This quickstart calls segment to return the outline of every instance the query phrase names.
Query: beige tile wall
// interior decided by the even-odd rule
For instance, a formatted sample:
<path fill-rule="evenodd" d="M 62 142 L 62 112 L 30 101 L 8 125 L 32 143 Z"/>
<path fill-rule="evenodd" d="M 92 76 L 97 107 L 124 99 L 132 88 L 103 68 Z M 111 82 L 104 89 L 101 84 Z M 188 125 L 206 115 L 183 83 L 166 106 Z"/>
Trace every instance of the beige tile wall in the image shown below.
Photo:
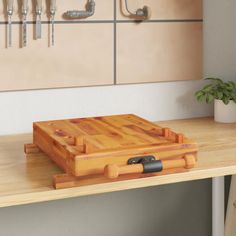
<path fill-rule="evenodd" d="M 34 25 L 31 21 L 28 26 L 28 44 L 26 48 L 21 48 L 21 32 L 19 6 L 14 6 L 13 44 L 12 48 L 6 48 L 6 30 L 4 8 L 4 1 L 0 1 L 0 69 L 1 73 L 0 86 L 0 91 L 49 88 L 104 85 L 134 83 L 152 82 L 178 80 L 200 79 L 202 70 L 202 0 L 128 0 L 132 9 L 148 5 L 152 8 L 152 18 L 144 23 L 133 23 L 130 18 L 124 16 L 121 12 L 123 2 L 119 0 L 96 0 L 96 12 L 94 16 L 87 19 L 73 21 L 66 21 L 63 17 L 63 12 L 73 9 L 83 9 L 87 0 L 57 0 L 55 47 L 49 47 L 49 26 L 45 23 L 48 19 L 48 1 L 43 1 L 44 12 L 43 17 L 43 39 L 34 41 Z M 30 11 L 29 20 L 33 21 L 33 14 L 32 1 L 30 1 Z M 182 23 L 182 19 L 191 21 Z M 165 22 L 161 20 L 171 20 L 171 22 Z M 116 15 L 114 8 L 116 4 Z"/>
<path fill-rule="evenodd" d="M 134 12 L 136 9 L 141 8 L 146 5 L 147 6 L 151 9 L 151 20 L 170 19 L 202 19 L 202 0 L 128 0 L 128 5 L 130 9 Z M 122 20 L 127 20 L 127 16 L 129 15 L 125 8 L 125 3 L 124 5 L 125 0 L 116 0 L 117 2 L 117 19 Z"/>
<path fill-rule="evenodd" d="M 121 24 L 117 26 L 117 33 L 118 37 L 117 46 L 117 80 L 118 84 L 152 82 L 163 81 L 192 80 L 201 78 L 202 74 L 202 23 L 188 23 L 163 23 L 158 24 L 154 23 L 144 24 Z"/>
<path fill-rule="evenodd" d="M 97 0 L 96 3 L 96 13 L 95 15 L 91 17 L 86 19 L 86 22 L 88 20 L 113 20 L 114 12 L 114 1 L 112 0 Z M 65 20 L 62 14 L 68 10 L 85 10 L 86 0 L 56 0 L 57 4 L 57 12 L 55 16 L 56 21 L 57 20 Z M 21 16 L 21 8 L 20 3 L 21 1 L 14 0 L 14 14 L 12 18 L 13 20 L 18 21 L 20 20 Z M 43 5 L 43 9 L 42 20 L 48 20 L 49 6 L 49 0 L 42 0 Z M 5 3 L 6 1 L 5 0 L 1 0 L 0 3 L 0 21 L 5 20 L 6 20 L 6 13 L 4 9 L 6 9 Z M 29 20 L 34 20 L 35 5 L 35 1 L 29 0 L 28 0 L 29 6 Z"/>
<path fill-rule="evenodd" d="M 14 35 L 13 47 L 9 49 L 4 48 L 6 40 L 0 39 L 0 69 L 2 77 L 0 84 L 1 90 L 46 88 L 80 86 L 105 85 L 113 83 L 113 32 L 111 24 L 61 24 L 56 26 L 56 46 L 48 48 L 47 32 L 48 26 L 43 24 L 43 36 L 42 40 L 31 40 L 26 48 L 18 48 L 19 42 L 19 38 L 17 34 Z M 0 26 L 0 35 L 4 35 L 5 26 Z M 33 35 L 32 24 L 29 28 L 29 35 Z M 17 32 L 19 26 L 14 24 L 14 32 Z"/>

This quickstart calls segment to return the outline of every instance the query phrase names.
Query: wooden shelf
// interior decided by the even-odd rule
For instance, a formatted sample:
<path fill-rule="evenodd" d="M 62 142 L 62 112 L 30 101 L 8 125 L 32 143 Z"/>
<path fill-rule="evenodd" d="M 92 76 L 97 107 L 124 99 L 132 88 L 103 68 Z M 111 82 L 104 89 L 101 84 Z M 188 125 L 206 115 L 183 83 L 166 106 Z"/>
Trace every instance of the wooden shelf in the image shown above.
<path fill-rule="evenodd" d="M 174 130 L 185 134 L 198 142 L 200 149 L 198 157 L 199 161 L 197 167 L 187 172 L 132 180 L 128 180 L 116 182 L 75 188 L 58 190 L 52 189 L 52 176 L 57 173 L 61 173 L 57 166 L 44 155 L 38 154 L 26 159 L 23 149 L 23 145 L 32 141 L 31 134 L 8 136 L 4 136 L 0 137 L 0 207 L 18 205 L 74 197 L 131 189 L 179 182 L 209 178 L 220 176 L 236 174 L 236 124 L 222 124 L 216 123 L 210 118 L 200 118 L 198 119 L 193 119 L 158 122 L 161 126 L 169 127 Z"/>

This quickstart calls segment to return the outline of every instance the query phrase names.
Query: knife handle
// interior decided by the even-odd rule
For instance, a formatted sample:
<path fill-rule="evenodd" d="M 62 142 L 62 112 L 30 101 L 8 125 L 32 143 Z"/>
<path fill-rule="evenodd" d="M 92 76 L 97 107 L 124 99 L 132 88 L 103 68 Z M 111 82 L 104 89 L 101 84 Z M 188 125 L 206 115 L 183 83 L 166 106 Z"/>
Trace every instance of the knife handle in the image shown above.
<path fill-rule="evenodd" d="M 40 14 L 42 10 L 42 0 L 36 0 L 36 11 Z"/>
<path fill-rule="evenodd" d="M 28 0 L 22 0 L 22 12 L 23 14 L 27 14 L 28 8 Z"/>
<path fill-rule="evenodd" d="M 8 14 L 12 14 L 13 12 L 13 4 L 14 0 L 7 0 L 7 8 Z"/>
<path fill-rule="evenodd" d="M 56 0 L 50 0 L 50 10 L 51 14 L 54 14 L 56 10 Z"/>

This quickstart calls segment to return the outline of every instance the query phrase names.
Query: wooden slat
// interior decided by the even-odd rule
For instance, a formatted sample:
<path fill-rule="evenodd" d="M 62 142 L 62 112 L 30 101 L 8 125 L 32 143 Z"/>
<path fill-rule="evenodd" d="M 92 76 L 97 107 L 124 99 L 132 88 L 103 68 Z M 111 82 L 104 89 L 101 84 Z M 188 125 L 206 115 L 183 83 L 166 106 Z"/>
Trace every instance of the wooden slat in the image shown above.
<path fill-rule="evenodd" d="M 112 183 L 116 183 L 121 181 L 125 181 L 139 179 L 143 179 L 158 176 L 162 176 L 161 172 L 158 174 L 132 174 L 119 176 L 118 178 L 114 179 L 109 179 L 103 175 L 94 175 L 89 178 L 85 177 L 73 177 L 72 175 L 64 174 L 58 174 L 53 176 L 53 185 L 57 190 L 60 189 L 69 188 L 80 187 L 99 184 L 100 187 L 102 183 L 103 184 Z M 164 171 L 164 175 L 168 175 L 171 174 L 189 172 L 185 169 L 183 168 L 180 168 L 176 169 L 168 170 Z"/>

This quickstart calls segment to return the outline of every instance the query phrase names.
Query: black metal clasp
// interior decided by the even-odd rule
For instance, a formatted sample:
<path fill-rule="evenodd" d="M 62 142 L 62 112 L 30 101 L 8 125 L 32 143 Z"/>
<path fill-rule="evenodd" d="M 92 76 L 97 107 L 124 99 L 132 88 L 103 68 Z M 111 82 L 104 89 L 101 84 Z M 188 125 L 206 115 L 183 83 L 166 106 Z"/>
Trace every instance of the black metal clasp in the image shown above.
<path fill-rule="evenodd" d="M 149 156 L 143 156 L 135 157 L 128 159 L 127 165 L 138 164 L 142 164 L 143 166 L 143 173 L 147 173 L 160 172 L 163 170 L 163 165 L 161 160 L 156 160 L 155 156 L 151 155 L 147 155 Z"/>
<path fill-rule="evenodd" d="M 128 163 L 128 165 L 135 164 L 141 164 L 141 163 L 154 161 L 156 160 L 155 156 L 151 155 L 147 155 L 149 156 L 141 156 L 135 157 L 128 159 L 127 165 Z"/>

